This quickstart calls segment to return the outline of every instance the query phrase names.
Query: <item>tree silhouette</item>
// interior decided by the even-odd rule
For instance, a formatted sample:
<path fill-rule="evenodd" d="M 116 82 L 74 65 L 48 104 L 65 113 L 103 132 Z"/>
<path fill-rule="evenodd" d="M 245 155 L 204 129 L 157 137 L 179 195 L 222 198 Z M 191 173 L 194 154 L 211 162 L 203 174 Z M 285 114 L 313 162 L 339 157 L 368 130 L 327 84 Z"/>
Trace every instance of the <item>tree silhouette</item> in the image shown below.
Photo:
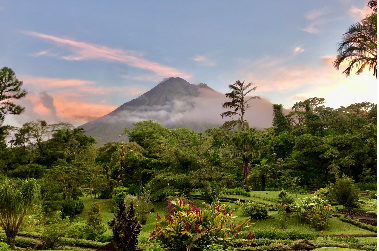
<path fill-rule="evenodd" d="M 246 85 L 238 80 L 233 84 L 228 86 L 233 91 L 224 95 L 233 100 L 229 102 L 222 103 L 223 108 L 229 108 L 233 110 L 225 112 L 220 114 L 222 118 L 227 117 L 239 116 L 238 120 L 228 121 L 224 123 L 224 127 L 231 128 L 235 127 L 236 125 L 240 128 L 244 130 L 246 121 L 244 117 L 246 111 L 250 106 L 248 102 L 252 99 L 256 99 L 256 98 L 260 99 L 260 97 L 258 96 L 246 97 L 250 92 L 256 90 L 257 86 L 250 88 L 254 83 L 250 83 Z"/>
<path fill-rule="evenodd" d="M 338 45 L 338 54 L 336 60 L 332 63 L 337 70 L 344 61 L 348 61 L 348 67 L 342 72 L 349 77 L 354 68 L 357 68 L 356 74 L 359 75 L 367 66 L 374 71 L 373 75 L 377 78 L 377 7 L 377 0 L 371 0 L 368 5 L 374 12 L 359 22 L 349 27 L 348 31 L 343 35 L 342 40 Z"/>

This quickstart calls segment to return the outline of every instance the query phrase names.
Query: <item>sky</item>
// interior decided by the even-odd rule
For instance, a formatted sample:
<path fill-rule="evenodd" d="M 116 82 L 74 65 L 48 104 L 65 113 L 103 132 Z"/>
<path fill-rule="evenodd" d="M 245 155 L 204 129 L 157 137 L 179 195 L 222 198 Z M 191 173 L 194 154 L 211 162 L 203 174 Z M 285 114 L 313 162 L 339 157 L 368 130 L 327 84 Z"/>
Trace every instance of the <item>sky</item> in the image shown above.
<path fill-rule="evenodd" d="M 239 80 L 259 86 L 254 94 L 265 98 L 275 104 L 283 104 L 285 108 L 291 108 L 294 103 L 313 97 L 325 98 L 326 106 L 335 108 L 365 101 L 377 103 L 377 83 L 371 72 L 366 71 L 361 74 L 348 77 L 342 74 L 343 67 L 337 70 L 331 65 L 337 54 L 337 45 L 349 26 L 359 21 L 372 11 L 364 0 L 330 0 L 308 1 L 299 0 L 273 1 L 176 0 L 110 1 L 47 1 L 40 0 L 34 1 L 0 0 L 0 67 L 10 67 L 28 92 L 27 96 L 17 102 L 25 107 L 25 113 L 17 116 L 7 115 L 5 124 L 19 126 L 28 121 L 42 119 L 52 123 L 60 121 L 72 123 L 77 126 L 107 114 L 123 104 L 145 93 L 167 77 L 181 77 L 192 84 L 205 83 L 216 91 L 223 93 L 229 92 L 228 86 Z"/>

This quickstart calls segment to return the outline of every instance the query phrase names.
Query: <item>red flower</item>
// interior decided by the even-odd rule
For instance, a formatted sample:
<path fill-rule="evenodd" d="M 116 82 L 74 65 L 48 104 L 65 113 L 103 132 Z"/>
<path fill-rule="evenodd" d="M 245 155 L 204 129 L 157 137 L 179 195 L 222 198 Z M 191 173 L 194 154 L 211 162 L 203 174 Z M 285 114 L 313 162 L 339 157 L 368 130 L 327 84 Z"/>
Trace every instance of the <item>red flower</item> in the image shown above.
<path fill-rule="evenodd" d="M 223 238 L 225 238 L 225 234 L 223 234 Z"/>
<path fill-rule="evenodd" d="M 220 227 L 222 230 L 223 224 L 222 222 Z"/>
<path fill-rule="evenodd" d="M 251 234 L 250 240 L 254 239 L 253 238 L 253 234 Z"/>
<path fill-rule="evenodd" d="M 325 231 L 321 231 L 321 234 L 325 233 L 323 232 Z"/>
<path fill-rule="evenodd" d="M 182 200 L 180 198 L 179 203 L 180 201 L 180 206 L 182 206 Z"/>
<path fill-rule="evenodd" d="M 341 236 L 343 236 L 343 233 L 341 233 Z"/>
<path fill-rule="evenodd" d="M 229 215 L 230 217 L 232 213 L 230 212 L 232 211 L 229 211 Z"/>
<path fill-rule="evenodd" d="M 202 223 L 202 219 L 200 215 L 199 222 Z"/>
<path fill-rule="evenodd" d="M 251 231 L 246 237 L 246 239 L 249 239 L 251 235 Z"/>
<path fill-rule="evenodd" d="M 292 216 L 294 213 L 295 212 L 291 212 Z"/>
<path fill-rule="evenodd" d="M 187 221 L 186 224 L 186 230 L 189 230 L 189 225 Z"/>
<path fill-rule="evenodd" d="M 240 227 L 239 226 L 238 231 L 240 231 Z"/>
<path fill-rule="evenodd" d="M 217 207 L 217 211 L 219 211 L 219 204 Z"/>
<path fill-rule="evenodd" d="M 326 222 L 327 218 L 325 215 L 325 220 Z"/>
<path fill-rule="evenodd" d="M 195 226 L 195 227 L 199 234 L 201 231 L 198 226 Z"/>
<path fill-rule="evenodd" d="M 160 218 L 158 211 L 156 215 L 159 220 Z"/>
<path fill-rule="evenodd" d="M 281 205 L 283 206 L 284 204 L 282 201 Z"/>

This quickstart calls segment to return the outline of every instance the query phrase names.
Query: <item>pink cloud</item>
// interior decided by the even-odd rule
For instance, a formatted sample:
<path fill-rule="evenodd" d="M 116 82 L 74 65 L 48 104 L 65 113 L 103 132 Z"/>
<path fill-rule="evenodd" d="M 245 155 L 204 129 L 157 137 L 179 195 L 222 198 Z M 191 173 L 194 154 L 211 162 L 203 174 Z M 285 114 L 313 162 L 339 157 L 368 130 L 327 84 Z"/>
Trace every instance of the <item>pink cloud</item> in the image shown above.
<path fill-rule="evenodd" d="M 356 21 L 360 21 L 366 17 L 366 16 L 371 14 L 372 12 L 371 8 L 366 5 L 362 8 L 364 9 L 360 9 L 354 6 L 351 6 L 351 8 L 349 12 L 350 16 Z"/>
<path fill-rule="evenodd" d="M 204 56 L 198 55 L 194 57 L 191 59 L 203 65 L 204 66 L 214 66 L 216 65 L 213 61 L 206 57 Z"/>
<path fill-rule="evenodd" d="M 327 6 L 321 9 L 315 9 L 310 11 L 305 15 L 306 19 L 307 19 L 311 20 L 326 14 L 330 13 L 330 8 Z"/>
<path fill-rule="evenodd" d="M 142 54 L 135 51 L 117 49 L 113 49 L 105 46 L 81 42 L 74 41 L 40 33 L 27 31 L 26 34 L 45 39 L 68 49 L 72 52 L 72 55 L 62 56 L 63 59 L 68 60 L 76 60 L 80 61 L 85 60 L 102 60 L 122 63 L 138 68 L 155 72 L 158 76 L 175 76 L 185 78 L 189 78 L 190 76 L 174 68 L 166 66 L 153 62 L 141 58 Z"/>
<path fill-rule="evenodd" d="M 91 84 L 95 83 L 91 81 L 90 81 L 75 79 L 64 79 L 52 78 L 40 77 L 36 77 L 24 76 L 26 77 L 22 78 L 24 84 L 29 84 L 36 85 L 42 88 L 57 87 L 68 87 L 79 86 Z"/>

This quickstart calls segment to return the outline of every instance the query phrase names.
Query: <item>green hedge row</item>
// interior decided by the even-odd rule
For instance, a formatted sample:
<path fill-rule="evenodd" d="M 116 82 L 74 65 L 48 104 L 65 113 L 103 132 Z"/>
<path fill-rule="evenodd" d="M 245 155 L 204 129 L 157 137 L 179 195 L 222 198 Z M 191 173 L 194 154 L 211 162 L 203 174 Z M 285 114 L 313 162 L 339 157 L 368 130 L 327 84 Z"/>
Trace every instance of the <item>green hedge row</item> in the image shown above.
<path fill-rule="evenodd" d="M 377 233 L 377 227 L 375 226 L 370 225 L 357 221 L 356 221 L 352 219 L 345 218 L 344 215 L 338 215 L 338 217 L 341 221 L 349 223 L 358 227 L 364 229 Z"/>

